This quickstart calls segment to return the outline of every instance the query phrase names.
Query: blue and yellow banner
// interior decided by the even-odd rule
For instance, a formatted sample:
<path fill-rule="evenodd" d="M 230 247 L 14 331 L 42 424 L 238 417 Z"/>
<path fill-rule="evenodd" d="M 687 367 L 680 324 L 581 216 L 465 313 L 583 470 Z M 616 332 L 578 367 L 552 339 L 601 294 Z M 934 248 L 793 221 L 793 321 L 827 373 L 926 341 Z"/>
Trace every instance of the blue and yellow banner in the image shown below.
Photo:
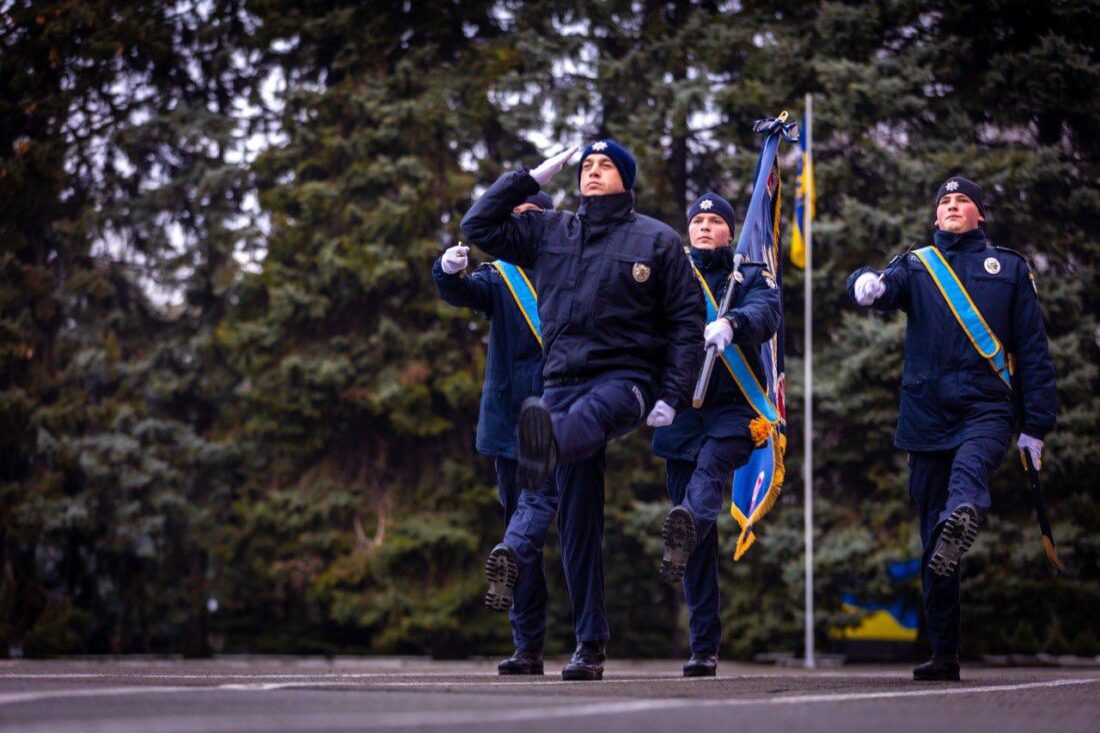
<path fill-rule="evenodd" d="M 816 194 L 813 167 L 812 151 L 807 149 L 807 141 L 805 136 L 800 136 L 799 142 L 801 153 L 799 164 L 792 229 L 790 257 L 792 264 L 802 269 L 806 267 L 806 244 L 804 236 L 806 222 L 815 217 Z"/>
<path fill-rule="evenodd" d="M 767 396 L 778 412 L 775 422 L 754 419 L 754 436 L 758 446 L 747 464 L 735 472 L 732 488 L 731 514 L 741 529 L 733 557 L 738 561 L 755 541 L 754 525 L 773 507 L 779 496 L 785 473 L 783 460 L 786 448 L 786 428 L 783 320 L 782 316 L 776 335 L 759 346 L 766 377 Z M 752 195 L 736 250 L 751 261 L 763 262 L 773 274 L 782 299 L 782 263 L 780 257 L 781 179 L 777 156 L 780 141 L 795 143 L 799 138 L 798 123 L 786 123 L 786 112 L 778 118 L 757 120 L 754 124 L 754 131 L 766 136 L 757 166 Z"/>

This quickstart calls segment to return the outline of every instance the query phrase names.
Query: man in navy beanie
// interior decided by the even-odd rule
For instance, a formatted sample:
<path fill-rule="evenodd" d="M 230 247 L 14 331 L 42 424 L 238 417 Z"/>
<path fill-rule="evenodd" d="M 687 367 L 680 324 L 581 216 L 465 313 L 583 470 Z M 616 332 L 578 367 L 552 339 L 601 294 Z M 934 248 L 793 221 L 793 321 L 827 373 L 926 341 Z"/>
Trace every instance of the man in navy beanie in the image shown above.
<path fill-rule="evenodd" d="M 987 211 L 980 186 L 965 177 L 951 176 L 938 189 L 934 205 L 935 225 L 933 244 L 898 256 L 881 272 L 868 267 L 857 269 L 848 279 L 849 296 L 857 305 L 883 311 L 903 310 L 907 315 L 905 358 L 895 447 L 908 453 L 910 497 L 918 509 L 923 550 L 922 565 L 923 605 L 933 658 L 913 670 L 915 681 L 959 681 L 961 632 L 960 562 L 971 546 L 990 507 L 989 479 L 1008 447 L 1014 429 L 1019 432 L 1017 447 L 1038 470 L 1041 464 L 1044 437 L 1054 427 L 1057 411 L 1056 376 L 1034 283 L 1026 258 L 1012 250 L 989 244 L 983 226 Z"/>
<path fill-rule="evenodd" d="M 460 225 L 465 238 L 493 255 L 533 270 L 545 353 L 544 393 L 523 403 L 517 427 L 518 455 L 517 481 L 522 489 L 538 491 L 552 471 L 558 493 L 561 546 L 578 647 L 561 674 L 568 680 L 602 680 L 608 625 L 605 611 L 602 554 L 605 453 L 608 442 L 632 431 L 645 422 L 651 426 L 670 425 L 677 411 L 690 405 L 691 391 L 701 363 L 705 312 L 701 294 L 678 236 L 669 226 L 634 211 L 635 161 L 628 151 L 613 140 L 601 139 L 584 148 L 577 176 L 581 203 L 577 212 L 551 212 L 534 217 L 514 216 L 511 209 L 548 182 L 577 150 L 571 147 L 530 171 L 521 169 L 501 177 L 471 208 Z"/>
<path fill-rule="evenodd" d="M 666 461 L 666 488 L 673 505 L 662 526 L 664 549 L 660 570 L 663 581 L 682 583 L 689 614 L 689 644 L 692 656 L 682 669 L 685 677 L 715 676 L 721 633 L 719 587 L 719 548 L 716 523 L 735 470 L 746 464 L 755 447 L 751 426 L 757 414 L 726 364 L 715 369 L 701 407 L 679 411 L 671 425 L 654 430 L 652 452 Z M 781 300 L 773 274 L 760 262 L 744 262 L 732 280 L 734 291 L 728 312 L 716 313 L 734 268 L 733 245 L 735 222 L 733 207 L 722 197 L 709 191 L 698 198 L 687 211 L 689 253 L 700 289 L 713 295 L 716 317 L 704 330 L 705 346 L 715 345 L 725 362 L 730 344 L 739 346 L 758 383 L 766 383 L 765 367 L 757 347 L 775 334 L 781 319 Z"/>

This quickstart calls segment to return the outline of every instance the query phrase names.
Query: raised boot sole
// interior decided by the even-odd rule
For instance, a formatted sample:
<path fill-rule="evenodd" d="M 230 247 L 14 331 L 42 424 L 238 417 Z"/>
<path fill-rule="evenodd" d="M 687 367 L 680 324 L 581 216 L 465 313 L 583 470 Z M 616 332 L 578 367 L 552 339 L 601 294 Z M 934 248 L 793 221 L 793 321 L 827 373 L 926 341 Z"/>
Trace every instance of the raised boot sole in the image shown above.
<path fill-rule="evenodd" d="M 942 576 L 950 576 L 957 568 L 962 555 L 969 550 L 976 538 L 979 527 L 979 520 L 976 512 L 970 506 L 960 506 L 954 510 L 945 523 L 929 562 L 929 568 L 935 573 Z"/>
<path fill-rule="evenodd" d="M 518 566 L 515 559 L 507 549 L 499 546 L 492 550 L 486 562 L 485 569 L 485 574 L 489 583 L 489 587 L 485 597 L 485 605 L 491 609 L 501 611 L 506 611 L 511 607 L 514 589 L 518 576 Z"/>
<path fill-rule="evenodd" d="M 525 491 L 535 491 L 541 486 L 546 475 L 553 467 L 553 455 L 554 446 L 553 427 L 549 411 L 540 398 L 532 397 L 524 401 L 517 422 L 517 434 L 518 450 L 516 479 L 518 487 Z"/>
<path fill-rule="evenodd" d="M 660 568 L 660 576 L 663 581 L 671 583 L 679 582 L 683 578 L 688 560 L 696 544 L 694 521 L 690 513 L 682 507 L 676 507 L 666 516 L 662 529 L 662 536 L 664 543 L 664 550 Z"/>

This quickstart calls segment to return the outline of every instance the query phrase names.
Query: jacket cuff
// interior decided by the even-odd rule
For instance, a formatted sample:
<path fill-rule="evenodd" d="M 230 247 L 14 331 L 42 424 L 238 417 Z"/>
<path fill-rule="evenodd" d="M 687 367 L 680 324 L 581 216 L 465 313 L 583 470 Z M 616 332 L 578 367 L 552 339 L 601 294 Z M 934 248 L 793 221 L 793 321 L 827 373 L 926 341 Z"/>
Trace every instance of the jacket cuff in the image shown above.
<path fill-rule="evenodd" d="M 666 390 L 657 397 L 657 401 L 663 401 L 677 412 L 681 410 L 684 404 L 680 397 Z"/>
<path fill-rule="evenodd" d="M 1026 424 L 1021 427 L 1020 432 L 1038 440 L 1045 442 L 1046 435 L 1050 431 Z"/>

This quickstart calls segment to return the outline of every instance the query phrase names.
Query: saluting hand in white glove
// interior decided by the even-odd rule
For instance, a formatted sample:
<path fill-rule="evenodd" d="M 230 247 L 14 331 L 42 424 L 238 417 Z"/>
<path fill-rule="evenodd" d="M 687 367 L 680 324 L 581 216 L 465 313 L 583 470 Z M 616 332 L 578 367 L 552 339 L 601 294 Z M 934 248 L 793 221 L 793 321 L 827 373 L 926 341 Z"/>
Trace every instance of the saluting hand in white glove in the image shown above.
<path fill-rule="evenodd" d="M 533 170 L 529 170 L 529 175 L 539 183 L 540 187 L 546 185 L 553 176 L 561 170 L 569 159 L 577 150 L 578 146 L 572 146 L 563 152 L 549 158 Z"/>
<path fill-rule="evenodd" d="M 465 269 L 468 263 L 467 254 L 469 247 L 460 243 L 447 249 L 443 254 L 441 260 L 441 268 L 445 274 L 453 275 Z"/>
<path fill-rule="evenodd" d="M 854 287 L 857 303 L 862 306 L 870 306 L 876 300 L 884 294 L 886 289 L 879 276 L 873 273 L 865 273 L 856 280 Z"/>
<path fill-rule="evenodd" d="M 676 414 L 676 410 L 662 400 L 658 400 L 646 420 L 646 424 L 651 427 L 661 427 L 669 425 L 673 422 Z"/>
<path fill-rule="evenodd" d="M 1017 442 L 1017 447 L 1022 451 L 1026 450 L 1029 453 L 1032 463 L 1037 471 L 1041 469 L 1041 456 L 1044 442 L 1036 438 L 1021 433 Z"/>
<path fill-rule="evenodd" d="M 728 347 L 732 340 L 733 335 L 733 331 L 729 321 L 725 318 L 718 318 L 706 326 L 704 331 L 705 345 L 708 347 L 714 345 L 720 353 Z"/>

